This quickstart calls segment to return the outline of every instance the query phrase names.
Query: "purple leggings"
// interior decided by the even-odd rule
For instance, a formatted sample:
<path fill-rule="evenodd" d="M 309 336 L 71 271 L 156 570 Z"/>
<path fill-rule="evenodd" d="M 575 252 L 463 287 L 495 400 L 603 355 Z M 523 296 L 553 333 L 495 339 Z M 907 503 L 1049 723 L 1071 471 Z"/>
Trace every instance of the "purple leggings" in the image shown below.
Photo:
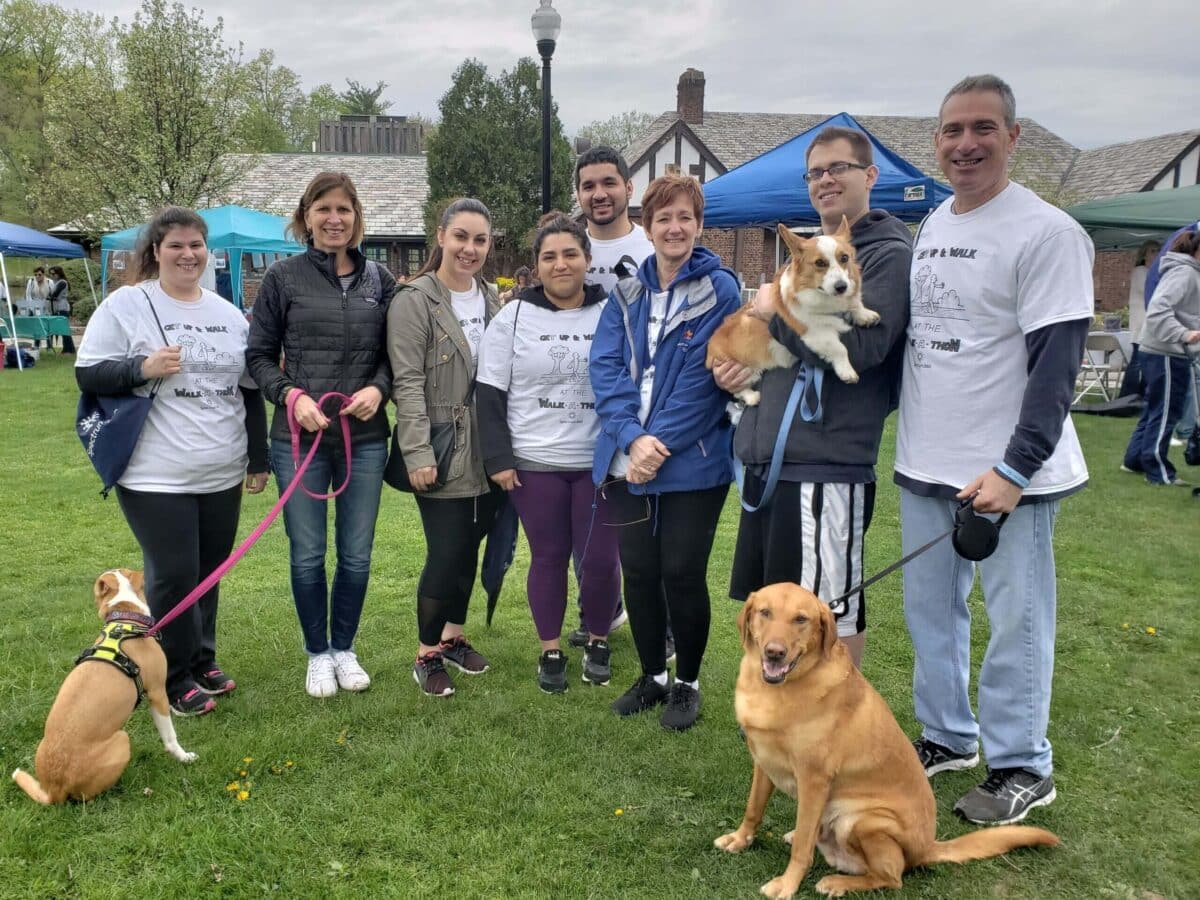
<path fill-rule="evenodd" d="M 592 634 L 607 635 L 618 605 L 620 576 L 617 529 L 603 525 L 605 500 L 593 489 L 590 471 L 566 471 L 548 472 L 517 470 L 521 486 L 510 493 L 530 546 L 531 560 L 527 582 L 529 604 L 540 641 L 550 641 L 560 638 L 567 602 L 568 568 L 572 554 L 580 562 L 580 602 L 584 627 Z M 593 516 L 593 499 L 599 506 Z"/>

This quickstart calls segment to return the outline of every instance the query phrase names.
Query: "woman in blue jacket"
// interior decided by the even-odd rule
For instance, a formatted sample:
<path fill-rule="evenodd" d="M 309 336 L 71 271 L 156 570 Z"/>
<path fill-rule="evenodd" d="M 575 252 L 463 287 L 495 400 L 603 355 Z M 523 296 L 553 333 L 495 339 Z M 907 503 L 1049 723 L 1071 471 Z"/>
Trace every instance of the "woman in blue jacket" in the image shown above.
<path fill-rule="evenodd" d="M 728 397 L 717 387 L 704 361 L 709 336 L 741 304 L 738 282 L 711 251 L 695 243 L 701 232 L 704 201 L 699 182 L 689 177 L 668 174 L 652 181 L 642 200 L 642 221 L 656 253 L 644 261 L 636 277 L 618 283 L 600 319 L 590 355 L 590 373 L 601 430 L 594 457 L 593 479 L 609 499 L 609 524 L 617 526 L 627 608 L 643 674 L 612 706 L 617 715 L 631 715 L 665 703 L 660 723 L 673 731 L 693 726 L 701 707 L 698 677 L 710 625 L 707 563 L 731 478 L 731 428 L 724 410 Z M 678 650 L 674 683 L 666 670 L 665 644 L 668 612 Z"/>

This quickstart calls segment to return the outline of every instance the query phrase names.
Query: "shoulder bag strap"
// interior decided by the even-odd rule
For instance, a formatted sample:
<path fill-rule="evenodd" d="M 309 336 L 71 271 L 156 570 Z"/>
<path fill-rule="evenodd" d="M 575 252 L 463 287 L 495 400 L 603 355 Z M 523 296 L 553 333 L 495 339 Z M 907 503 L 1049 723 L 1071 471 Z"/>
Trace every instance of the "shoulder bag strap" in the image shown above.
<path fill-rule="evenodd" d="M 170 346 L 170 342 L 166 336 L 150 296 L 144 287 L 139 286 L 139 289 L 143 294 L 151 311 L 164 342 L 164 348 Z M 149 398 L 153 400 L 162 384 L 163 379 L 159 377 L 156 381 L 150 393 Z"/>

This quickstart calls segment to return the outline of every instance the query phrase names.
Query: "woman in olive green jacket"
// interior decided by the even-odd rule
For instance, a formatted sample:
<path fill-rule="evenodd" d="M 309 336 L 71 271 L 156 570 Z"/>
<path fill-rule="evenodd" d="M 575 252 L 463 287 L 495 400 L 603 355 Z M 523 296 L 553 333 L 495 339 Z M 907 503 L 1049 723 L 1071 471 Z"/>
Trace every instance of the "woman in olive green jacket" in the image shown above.
<path fill-rule="evenodd" d="M 502 505 L 504 493 L 491 484 L 484 471 L 478 435 L 474 387 L 479 347 L 484 329 L 500 305 L 495 294 L 478 276 L 491 245 L 491 217 L 484 203 L 466 197 L 452 203 L 442 216 L 437 231 L 438 247 L 417 276 L 397 292 L 388 310 L 387 345 L 393 372 L 392 397 L 396 405 L 396 432 L 421 517 L 427 545 L 426 560 L 418 586 L 419 647 L 412 675 L 425 695 L 447 697 L 455 690 L 445 666 L 446 662 L 468 675 L 487 671 L 489 662 L 469 644 L 462 631 L 477 567 L 479 546 Z M 454 451 L 445 483 L 438 487 L 436 459 L 430 440 L 431 424 L 455 423 Z"/>

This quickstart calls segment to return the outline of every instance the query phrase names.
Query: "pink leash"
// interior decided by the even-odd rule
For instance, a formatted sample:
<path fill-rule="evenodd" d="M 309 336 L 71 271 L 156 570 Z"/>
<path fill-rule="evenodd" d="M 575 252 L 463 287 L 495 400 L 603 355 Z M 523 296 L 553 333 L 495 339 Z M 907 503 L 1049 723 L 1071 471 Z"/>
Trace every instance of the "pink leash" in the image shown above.
<path fill-rule="evenodd" d="M 276 519 L 295 490 L 300 487 L 310 498 L 324 500 L 331 499 L 343 492 L 348 485 L 351 472 L 351 453 L 350 428 L 347 418 L 339 415 L 346 460 L 346 472 L 344 481 L 337 489 L 327 494 L 315 494 L 302 485 L 302 479 L 313 458 L 325 432 L 318 431 L 304 459 L 300 461 L 300 426 L 294 416 L 294 404 L 303 393 L 295 390 L 287 400 L 287 414 L 295 472 L 290 484 L 263 520 L 234 552 L 153 626 L 148 633 L 154 635 L 197 602 L 203 596 L 232 568 L 259 539 Z M 343 409 L 353 398 L 338 392 L 330 392 L 323 395 L 317 403 L 322 408 L 326 400 L 332 398 L 341 399 Z"/>

